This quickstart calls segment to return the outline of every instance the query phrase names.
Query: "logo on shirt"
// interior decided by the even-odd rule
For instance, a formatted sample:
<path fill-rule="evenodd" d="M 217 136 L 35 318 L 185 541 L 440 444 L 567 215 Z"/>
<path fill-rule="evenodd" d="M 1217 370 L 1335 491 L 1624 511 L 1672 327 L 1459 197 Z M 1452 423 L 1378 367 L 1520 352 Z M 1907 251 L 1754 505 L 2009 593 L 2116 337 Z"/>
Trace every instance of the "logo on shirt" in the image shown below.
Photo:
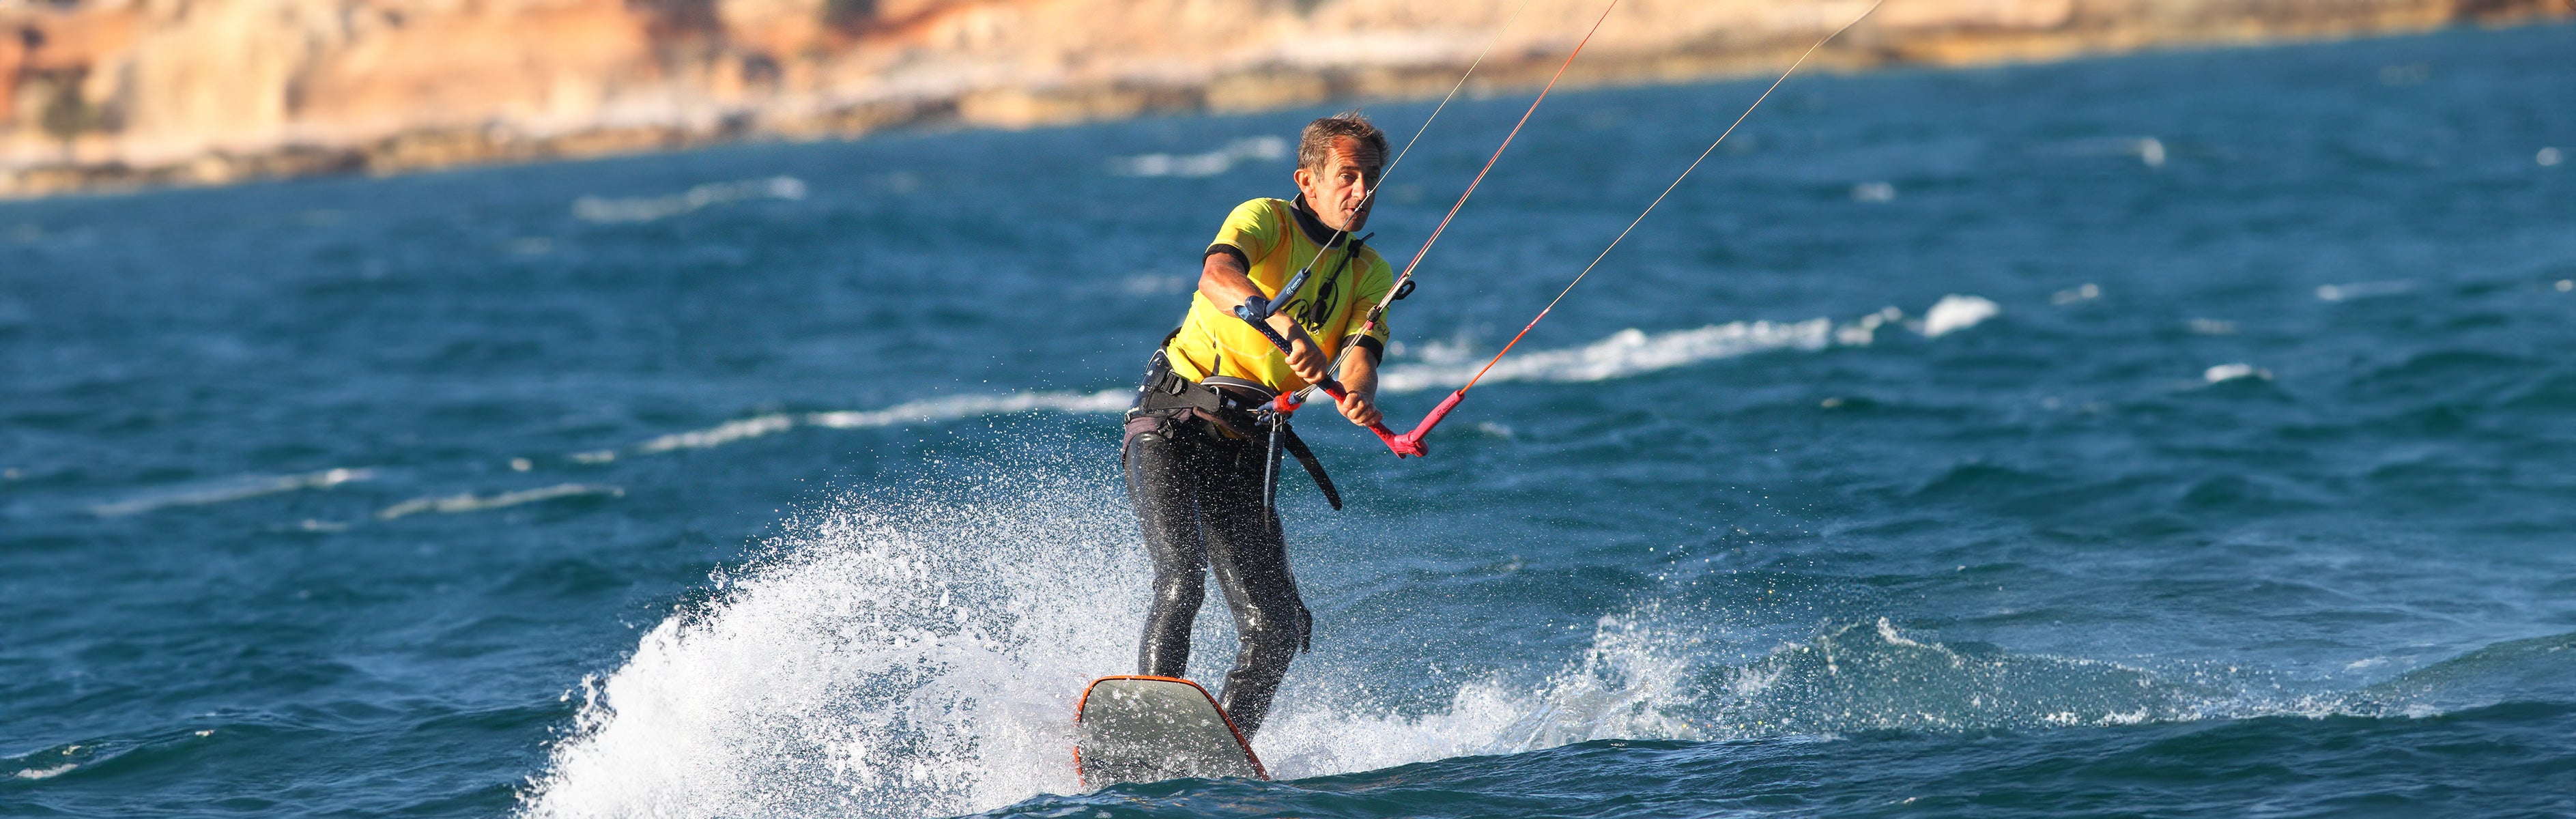
<path fill-rule="evenodd" d="M 1345 255 L 1311 291 L 1298 295 L 1283 308 L 1311 335 L 1319 336 L 1324 332 L 1326 323 L 1336 317 L 1336 309 L 1339 305 L 1340 281 L 1355 260 L 1356 251 L 1355 247 L 1345 251 Z"/>
<path fill-rule="evenodd" d="M 1287 310 L 1310 335 L 1320 336 L 1324 331 L 1326 322 L 1333 317 L 1338 302 L 1337 281 L 1327 281 L 1316 287 L 1311 296 L 1300 295 L 1287 306 Z"/>

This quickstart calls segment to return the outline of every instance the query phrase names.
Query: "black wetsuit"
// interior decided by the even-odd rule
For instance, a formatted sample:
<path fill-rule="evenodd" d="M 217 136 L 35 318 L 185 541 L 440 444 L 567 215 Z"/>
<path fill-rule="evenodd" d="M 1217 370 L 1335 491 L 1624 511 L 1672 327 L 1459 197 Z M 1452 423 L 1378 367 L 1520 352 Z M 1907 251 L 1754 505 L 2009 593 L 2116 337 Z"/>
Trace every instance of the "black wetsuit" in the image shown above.
<path fill-rule="evenodd" d="M 1131 413 L 1123 459 L 1126 482 L 1154 568 L 1153 597 L 1139 651 L 1138 673 L 1176 678 L 1184 674 L 1191 650 L 1190 633 L 1205 594 L 1204 574 L 1212 573 L 1234 617 L 1240 647 L 1221 694 L 1221 706 L 1247 737 L 1259 728 L 1292 658 L 1307 642 L 1312 620 L 1296 588 L 1277 515 L 1263 505 L 1265 460 L 1269 457 L 1264 432 L 1227 397 L 1228 406 L 1218 412 Z M 1158 361 L 1145 392 L 1174 377 Z M 1211 417 L 1225 418 L 1243 437 L 1228 436 Z"/>

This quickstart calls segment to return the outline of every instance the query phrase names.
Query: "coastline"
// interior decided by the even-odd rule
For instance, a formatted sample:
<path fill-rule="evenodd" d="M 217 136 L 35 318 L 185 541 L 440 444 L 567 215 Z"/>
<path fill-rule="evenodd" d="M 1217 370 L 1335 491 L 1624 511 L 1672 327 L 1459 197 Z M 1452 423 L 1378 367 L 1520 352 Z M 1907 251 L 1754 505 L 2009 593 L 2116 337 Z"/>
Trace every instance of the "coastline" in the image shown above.
<path fill-rule="evenodd" d="M 865 3 L 879 18 L 849 29 L 814 22 L 837 4 L 788 0 L 749 10 L 700 2 L 715 19 L 673 28 L 667 7 L 567 5 L 482 10 L 478 37 L 553 13 L 558 28 L 520 31 L 498 57 L 462 58 L 414 43 L 438 20 L 395 16 L 392 29 L 307 48 L 298 60 L 224 89 L 190 88 L 189 61 L 236 59 L 259 38 L 185 19 L 157 29 L 139 5 L 36 12 L 0 9 L 0 22 L 21 28 L 17 50 L 0 49 L 0 76 L 17 78 L 0 104 L 0 199 L 210 184 L 324 174 L 388 174 L 459 166 L 589 158 L 756 140 L 847 139 L 893 129 L 960 127 L 1020 128 L 1181 112 L 1251 112 L 1327 102 L 1420 99 L 1445 93 L 1483 42 L 1475 12 L 1395 27 L 1347 5 L 1327 2 L 1282 18 L 1203 20 L 1137 43 L 1131 21 L 1076 0 L 922 1 L 906 15 L 891 2 Z M 1938 0 L 1885 10 L 1818 53 L 1809 65 L 1823 71 L 2043 62 L 2153 50 L 2248 46 L 2425 32 L 2455 26 L 2501 27 L 2576 19 L 2571 0 L 2212 0 L 2156 5 L 2114 0 Z M 1824 1 L 1787 10 L 1732 6 L 1656 17 L 1675 25 L 1613 28 L 1565 76 L 1568 88 L 1716 80 L 1777 72 L 1832 25 L 1868 4 Z M 1589 3 L 1542 9 L 1514 26 L 1469 85 L 1478 92 L 1506 92 L 1543 83 L 1572 42 L 1551 19 Z M 1264 48 L 1201 48 L 1192 31 L 1263 30 Z M 1367 58 L 1320 59 L 1307 47 L 1321 41 Z M 172 49 L 182 35 L 219 41 Z M 213 0 L 244 8 L 272 0 Z"/>

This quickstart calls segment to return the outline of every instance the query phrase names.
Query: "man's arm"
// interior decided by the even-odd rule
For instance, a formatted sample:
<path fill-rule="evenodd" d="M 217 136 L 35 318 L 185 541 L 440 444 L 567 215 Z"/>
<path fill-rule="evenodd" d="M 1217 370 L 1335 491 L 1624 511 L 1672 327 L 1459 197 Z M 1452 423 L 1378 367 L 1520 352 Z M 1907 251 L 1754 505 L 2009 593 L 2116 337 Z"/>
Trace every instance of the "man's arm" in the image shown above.
<path fill-rule="evenodd" d="M 1221 309 L 1230 311 L 1252 296 L 1263 295 L 1249 279 L 1247 269 L 1231 253 L 1213 252 L 1205 256 L 1199 293 Z M 1328 362 L 1320 353 L 1318 345 L 1285 313 L 1269 316 L 1268 324 L 1292 343 L 1286 358 L 1290 368 L 1309 383 L 1321 382 L 1326 378 Z"/>
<path fill-rule="evenodd" d="M 1350 351 L 1341 368 L 1340 379 L 1346 390 L 1345 397 L 1337 406 L 1343 415 L 1356 425 L 1371 426 L 1382 422 L 1382 413 L 1374 403 L 1378 385 L 1378 356 L 1365 346 Z"/>

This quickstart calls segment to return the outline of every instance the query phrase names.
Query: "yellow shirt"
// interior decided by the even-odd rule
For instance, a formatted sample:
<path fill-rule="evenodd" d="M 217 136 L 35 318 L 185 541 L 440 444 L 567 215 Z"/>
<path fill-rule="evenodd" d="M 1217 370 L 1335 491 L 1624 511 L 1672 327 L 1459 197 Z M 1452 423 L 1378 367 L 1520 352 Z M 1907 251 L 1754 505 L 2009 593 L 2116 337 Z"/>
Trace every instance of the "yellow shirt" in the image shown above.
<path fill-rule="evenodd" d="M 1390 332 L 1383 319 L 1361 340 L 1357 335 L 1367 312 L 1394 286 L 1391 265 L 1366 245 L 1344 266 L 1350 236 L 1328 251 L 1320 244 L 1335 232 L 1278 198 L 1248 200 L 1232 211 L 1208 250 L 1212 254 L 1231 248 L 1240 252 L 1248 268 L 1248 279 L 1279 304 L 1277 290 L 1321 252 L 1325 255 L 1298 293 L 1288 296 L 1278 312 L 1292 317 L 1320 346 L 1328 361 L 1347 343 L 1382 348 Z M 1219 375 L 1256 381 L 1282 392 L 1308 386 L 1287 365 L 1284 355 L 1257 330 L 1232 314 L 1236 305 L 1215 305 L 1202 293 L 1195 293 L 1182 326 L 1165 349 L 1174 372 L 1193 381 Z"/>

